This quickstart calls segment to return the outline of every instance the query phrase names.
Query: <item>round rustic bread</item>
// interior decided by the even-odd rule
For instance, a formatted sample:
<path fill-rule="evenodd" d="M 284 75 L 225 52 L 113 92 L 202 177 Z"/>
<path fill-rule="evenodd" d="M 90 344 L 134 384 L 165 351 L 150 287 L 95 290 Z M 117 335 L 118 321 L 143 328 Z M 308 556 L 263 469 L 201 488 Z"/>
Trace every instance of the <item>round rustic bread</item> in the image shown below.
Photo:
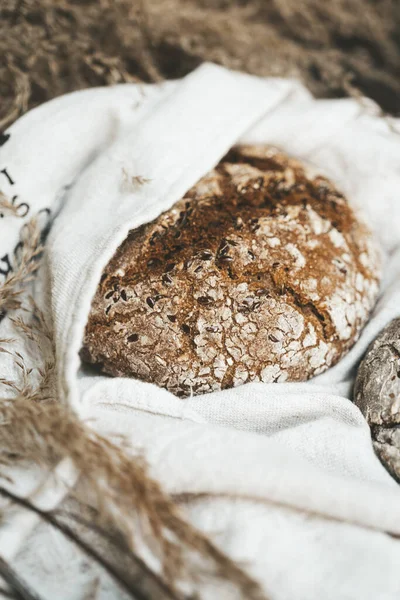
<path fill-rule="evenodd" d="M 358 369 L 354 391 L 354 401 L 366 418 L 370 426 L 374 447 L 382 462 L 393 476 L 400 482 L 400 341 L 400 318 L 397 318 L 387 325 L 371 344 Z"/>
<path fill-rule="evenodd" d="M 89 316 L 81 356 L 84 361 L 95 364 L 104 372 L 116 376 L 130 376 L 158 384 L 181 396 L 228 388 L 252 381 L 276 382 L 305 380 L 320 373 L 339 360 L 355 341 L 373 306 L 378 291 L 379 253 L 368 228 L 356 218 L 343 195 L 324 177 L 310 175 L 304 166 L 275 149 L 263 146 L 240 146 L 232 149 L 216 168 L 205 176 L 175 205 L 152 222 L 131 231 L 104 271 Z"/>

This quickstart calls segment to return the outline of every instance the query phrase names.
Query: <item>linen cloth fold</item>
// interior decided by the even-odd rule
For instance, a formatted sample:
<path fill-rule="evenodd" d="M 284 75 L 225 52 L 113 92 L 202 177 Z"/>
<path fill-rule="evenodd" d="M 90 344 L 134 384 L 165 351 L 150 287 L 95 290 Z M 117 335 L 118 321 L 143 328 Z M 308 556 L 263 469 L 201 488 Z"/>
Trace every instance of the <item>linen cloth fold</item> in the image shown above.
<path fill-rule="evenodd" d="M 107 435 L 124 434 L 144 453 L 154 475 L 170 493 L 188 497 L 185 507 L 192 523 L 210 533 L 223 550 L 246 565 L 272 599 L 285 600 L 400 598 L 398 571 L 400 543 L 392 537 L 400 534 L 400 490 L 374 455 L 368 425 L 350 400 L 356 367 L 367 346 L 385 324 L 400 313 L 400 138 L 368 103 L 365 108 L 354 100 L 315 100 L 297 81 L 274 78 L 259 79 L 207 63 L 182 80 L 155 85 L 127 85 L 77 92 L 52 101 L 28 113 L 9 129 L 10 136 L 0 149 L 0 191 L 29 209 L 23 218 L 8 216 L 0 221 L 0 273 L 5 275 L 18 241 L 21 224 L 40 211 L 51 224 L 46 250 L 46 266 L 34 290 L 37 301 L 45 304 L 54 324 L 59 394 L 84 419 L 90 419 L 93 427 Z M 129 230 L 151 220 L 170 207 L 237 142 L 273 144 L 322 170 L 346 193 L 352 205 L 369 221 L 381 244 L 384 255 L 384 275 L 379 300 L 361 336 L 350 352 L 334 368 L 303 384 L 246 384 L 234 389 L 181 400 L 154 385 L 130 379 L 95 376 L 80 366 L 79 353 L 90 305 L 102 271 Z M 51 534 L 19 520 L 14 527 L 0 528 L 0 556 L 14 538 L 12 556 L 31 582 L 48 597 L 81 598 L 85 581 L 74 561 L 63 561 L 64 587 L 55 567 L 71 551 L 58 540 L 57 551 L 50 556 Z M 46 559 L 46 576 L 32 566 L 29 550 L 39 542 Z M 200 597 L 212 599 L 229 598 L 230 592 L 209 584 Z M 0 354 L 0 371 L 12 376 L 12 364 Z M 123 598 L 104 584 L 99 598 Z M 36 479 L 27 473 L 25 490 L 35 489 Z M 0 337 L 9 330 L 7 315 L 0 324 Z M 55 490 L 53 506 L 63 497 Z M 137 186 L 138 176 L 147 182 Z"/>

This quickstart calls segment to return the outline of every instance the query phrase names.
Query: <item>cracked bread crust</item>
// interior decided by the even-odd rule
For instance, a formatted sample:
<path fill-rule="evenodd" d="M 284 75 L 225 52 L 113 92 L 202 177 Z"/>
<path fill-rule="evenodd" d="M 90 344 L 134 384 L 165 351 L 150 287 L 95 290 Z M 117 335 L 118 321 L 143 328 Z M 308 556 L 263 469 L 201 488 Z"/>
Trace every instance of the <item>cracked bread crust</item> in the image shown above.
<path fill-rule="evenodd" d="M 322 372 L 341 358 L 355 342 L 375 302 L 379 283 L 379 251 L 368 228 L 357 218 L 345 199 L 326 178 L 309 174 L 302 164 L 273 148 L 264 146 L 240 146 L 232 149 L 216 168 L 205 176 L 175 205 L 152 222 L 132 230 L 105 269 L 92 304 L 81 353 L 82 360 L 96 365 L 105 373 L 116 376 L 130 376 L 155 383 L 182 397 L 228 388 L 252 381 L 274 382 L 303 381 Z"/>
<path fill-rule="evenodd" d="M 354 403 L 358 406 L 365 417 L 370 427 L 374 448 L 381 461 L 394 478 L 400 483 L 400 318 L 396 318 L 384 328 L 370 345 L 358 369 L 354 390 Z"/>

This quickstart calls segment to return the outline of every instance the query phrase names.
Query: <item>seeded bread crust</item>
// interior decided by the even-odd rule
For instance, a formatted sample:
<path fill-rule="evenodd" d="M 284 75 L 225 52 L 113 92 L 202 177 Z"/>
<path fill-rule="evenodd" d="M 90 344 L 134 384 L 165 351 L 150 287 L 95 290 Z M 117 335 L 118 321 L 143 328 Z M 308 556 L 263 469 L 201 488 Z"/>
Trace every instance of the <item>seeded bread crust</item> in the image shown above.
<path fill-rule="evenodd" d="M 232 149 L 216 168 L 200 180 L 181 200 L 155 220 L 131 232 L 105 269 L 92 304 L 81 354 L 82 360 L 96 365 L 105 373 L 116 376 L 129 376 L 157 384 L 182 397 L 233 387 L 251 381 L 276 382 L 306 380 L 322 372 L 341 358 L 356 340 L 376 299 L 379 281 L 379 252 L 368 228 L 357 218 L 345 199 L 326 178 L 309 174 L 302 164 L 270 146 L 240 146 Z"/>
<path fill-rule="evenodd" d="M 400 318 L 396 318 L 386 326 L 370 345 L 359 367 L 354 388 L 354 402 L 360 409 L 370 426 L 373 443 L 376 452 L 384 465 L 395 479 L 400 483 L 400 325 Z"/>

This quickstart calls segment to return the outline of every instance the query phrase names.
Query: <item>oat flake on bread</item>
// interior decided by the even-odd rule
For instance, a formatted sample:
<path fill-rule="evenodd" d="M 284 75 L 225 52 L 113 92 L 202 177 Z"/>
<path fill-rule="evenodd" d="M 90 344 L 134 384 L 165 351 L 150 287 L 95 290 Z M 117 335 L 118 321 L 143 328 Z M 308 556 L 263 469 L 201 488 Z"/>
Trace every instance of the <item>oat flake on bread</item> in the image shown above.
<path fill-rule="evenodd" d="M 104 271 L 89 316 L 81 357 L 111 375 L 133 377 L 158 384 L 180 397 L 237 386 L 251 381 L 275 382 L 308 380 L 339 361 L 355 342 L 375 302 L 379 286 L 380 254 L 369 229 L 354 213 L 344 196 L 323 176 L 312 174 L 300 162 L 269 146 L 239 146 L 234 148 L 178 202 L 152 222 L 131 231 Z"/>

